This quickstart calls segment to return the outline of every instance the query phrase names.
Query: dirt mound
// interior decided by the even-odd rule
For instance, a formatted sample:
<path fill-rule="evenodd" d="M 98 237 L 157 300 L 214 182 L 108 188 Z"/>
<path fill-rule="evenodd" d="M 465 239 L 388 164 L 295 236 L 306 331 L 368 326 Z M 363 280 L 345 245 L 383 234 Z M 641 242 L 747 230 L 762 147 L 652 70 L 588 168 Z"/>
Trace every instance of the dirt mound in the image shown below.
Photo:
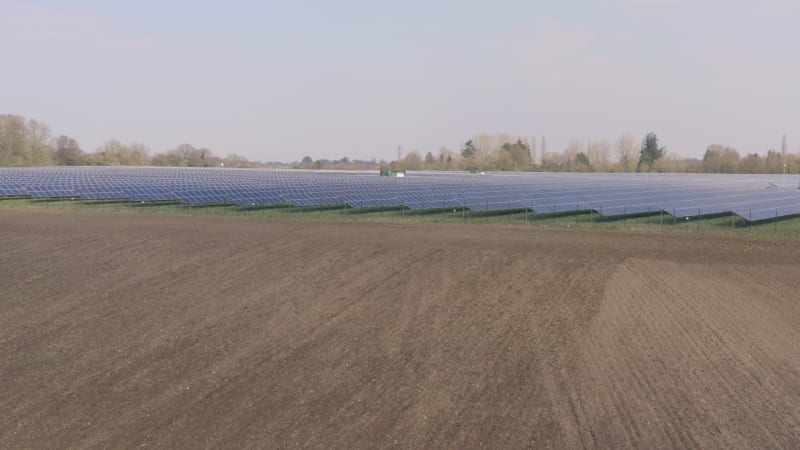
<path fill-rule="evenodd" d="M 432 447 L 797 447 L 800 443 L 800 366 L 797 244 L 677 235 L 545 231 L 504 227 L 297 222 L 205 217 L 179 217 L 7 210 L 0 217 L 0 448 L 161 446 L 166 447 Z"/>

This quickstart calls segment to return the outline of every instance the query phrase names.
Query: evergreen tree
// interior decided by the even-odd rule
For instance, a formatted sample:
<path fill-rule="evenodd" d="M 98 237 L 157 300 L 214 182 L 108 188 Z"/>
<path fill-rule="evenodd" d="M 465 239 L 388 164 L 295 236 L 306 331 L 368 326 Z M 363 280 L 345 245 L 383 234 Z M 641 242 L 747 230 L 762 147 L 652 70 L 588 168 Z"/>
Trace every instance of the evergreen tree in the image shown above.
<path fill-rule="evenodd" d="M 666 154 L 666 147 L 660 147 L 657 135 L 653 132 L 648 133 L 643 141 L 639 161 L 637 167 L 637 171 L 641 172 L 644 165 L 648 171 L 655 162 Z"/>

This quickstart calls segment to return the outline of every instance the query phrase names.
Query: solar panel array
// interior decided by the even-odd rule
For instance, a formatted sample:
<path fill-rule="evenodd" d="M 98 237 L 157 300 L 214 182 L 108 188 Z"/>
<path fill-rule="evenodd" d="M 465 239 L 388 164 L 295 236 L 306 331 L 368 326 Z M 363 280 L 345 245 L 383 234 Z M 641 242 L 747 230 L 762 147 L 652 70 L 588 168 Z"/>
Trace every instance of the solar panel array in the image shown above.
<path fill-rule="evenodd" d="M 800 193 L 797 176 L 772 175 L 657 174 L 619 173 L 504 173 L 470 174 L 458 172 L 410 172 L 403 178 L 381 177 L 375 172 L 333 171 L 301 171 L 250 169 L 124 167 L 36 167 L 32 168 L 0 168 L 0 196 L 29 196 L 35 198 L 123 199 L 136 202 L 177 201 L 192 204 L 227 202 L 244 206 L 284 204 L 298 206 L 319 206 L 345 204 L 353 208 L 403 206 L 413 209 L 463 208 L 475 211 L 522 209 L 543 213 L 593 210 L 604 216 L 628 215 L 662 211 L 676 216 L 687 217 L 732 212 L 751 222 L 800 214 Z"/>

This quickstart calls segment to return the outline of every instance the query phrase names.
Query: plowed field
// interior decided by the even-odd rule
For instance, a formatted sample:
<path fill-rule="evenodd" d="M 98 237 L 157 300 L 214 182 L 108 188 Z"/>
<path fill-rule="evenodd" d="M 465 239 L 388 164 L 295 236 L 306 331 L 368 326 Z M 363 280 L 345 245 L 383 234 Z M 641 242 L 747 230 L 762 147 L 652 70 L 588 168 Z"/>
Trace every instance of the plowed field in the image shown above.
<path fill-rule="evenodd" d="M 229 448 L 323 447 L 662 448 L 799 448 L 800 437 L 800 244 L 678 234 L 532 230 L 528 228 L 419 224 L 334 223 L 10 209 L 0 211 L 0 448 L 92 447 Z"/>

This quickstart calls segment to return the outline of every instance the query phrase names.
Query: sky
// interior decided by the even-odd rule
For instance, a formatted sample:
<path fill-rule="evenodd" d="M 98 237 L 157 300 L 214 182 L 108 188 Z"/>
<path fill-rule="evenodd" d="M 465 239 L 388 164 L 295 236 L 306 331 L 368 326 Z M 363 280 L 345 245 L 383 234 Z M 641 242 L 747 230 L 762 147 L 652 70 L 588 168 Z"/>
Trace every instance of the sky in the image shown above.
<path fill-rule="evenodd" d="M 484 1 L 454 0 L 356 1 L 162 1 L 110 2 L 102 0 L 38 1 L 0 0 L 0 113 L 21 115 L 48 123 L 54 135 L 67 134 L 77 139 L 84 150 L 93 151 L 109 139 L 146 144 L 155 153 L 186 143 L 211 149 L 219 156 L 235 153 L 260 161 L 296 161 L 307 155 L 315 159 L 394 159 L 398 149 L 437 153 L 441 145 L 453 149 L 477 133 L 502 133 L 547 139 L 548 151 L 562 151 L 571 139 L 615 141 L 623 132 L 639 138 L 653 130 L 671 154 L 700 158 L 709 144 L 732 145 L 742 153 L 779 149 L 786 133 L 790 151 L 800 151 L 800 3 L 795 0 L 640 0 Z"/>

